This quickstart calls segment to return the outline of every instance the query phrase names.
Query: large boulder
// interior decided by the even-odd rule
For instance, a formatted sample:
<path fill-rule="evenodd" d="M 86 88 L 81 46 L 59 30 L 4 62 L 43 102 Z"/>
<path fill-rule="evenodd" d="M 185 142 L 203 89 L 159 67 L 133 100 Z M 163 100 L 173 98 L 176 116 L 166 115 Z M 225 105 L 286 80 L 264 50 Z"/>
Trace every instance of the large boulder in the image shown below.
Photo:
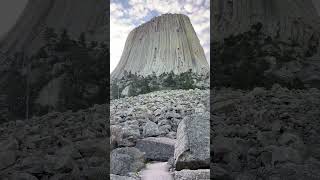
<path fill-rule="evenodd" d="M 202 114 L 196 114 L 189 117 L 184 118 L 180 123 L 177 130 L 177 141 L 175 145 L 175 151 L 174 153 L 176 170 L 187 169 L 201 169 L 210 167 L 210 126 L 209 113 Z"/>
<path fill-rule="evenodd" d="M 131 85 L 127 86 L 122 90 L 121 95 L 124 96 L 129 96 L 129 94 L 131 86 L 129 86 Z"/>
<path fill-rule="evenodd" d="M 161 137 L 158 138 L 154 137 L 150 137 L 138 141 L 136 145 L 136 149 L 137 147 L 140 151 L 145 152 L 145 157 L 147 160 L 160 161 L 168 161 L 169 159 L 170 158 L 174 156 L 174 154 L 175 140 L 169 138 Z"/>
<path fill-rule="evenodd" d="M 176 171 L 175 174 L 175 180 L 206 180 L 210 180 L 210 169 L 201 169 L 197 170 L 186 170 Z"/>
<path fill-rule="evenodd" d="M 18 143 L 16 139 L 12 137 L 11 137 L 7 139 L 7 140 L 0 143 L 0 170 L 4 169 L 12 165 L 16 162 L 17 156 L 17 152 L 16 152 L 18 149 Z"/>
<path fill-rule="evenodd" d="M 87 139 L 89 140 L 80 141 L 76 143 L 76 147 L 81 154 L 85 157 L 97 156 L 98 157 L 103 157 L 108 153 L 107 151 L 106 144 L 105 146 L 106 140 L 104 139 Z"/>
<path fill-rule="evenodd" d="M 131 172 L 137 172 L 141 170 L 144 166 L 144 155 L 141 151 L 136 148 L 132 147 L 126 147 L 124 148 L 119 148 L 115 149 L 111 152 L 110 167 L 110 173 L 112 174 L 125 176 L 129 174 Z"/>
<path fill-rule="evenodd" d="M 143 128 L 143 133 L 144 137 L 151 137 L 160 135 L 160 132 L 157 124 L 151 121 L 148 121 Z"/>

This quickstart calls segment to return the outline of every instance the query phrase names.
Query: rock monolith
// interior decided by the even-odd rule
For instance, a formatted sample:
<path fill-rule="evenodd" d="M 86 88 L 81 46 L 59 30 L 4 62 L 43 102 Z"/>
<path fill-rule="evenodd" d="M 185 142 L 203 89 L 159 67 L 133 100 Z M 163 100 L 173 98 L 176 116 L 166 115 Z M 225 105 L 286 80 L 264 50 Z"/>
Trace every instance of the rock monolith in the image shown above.
<path fill-rule="evenodd" d="M 190 20 L 186 15 L 178 14 L 165 14 L 158 17 L 156 17 L 132 30 L 128 35 L 122 55 L 119 64 L 111 74 L 111 78 L 120 78 L 124 75 L 125 71 L 134 74 L 136 73 L 143 76 L 154 74 L 159 75 L 173 71 L 176 75 L 191 69 L 194 73 L 203 73 L 208 72 L 209 66 L 205 56 L 205 54 L 195 31 L 194 30 Z"/>

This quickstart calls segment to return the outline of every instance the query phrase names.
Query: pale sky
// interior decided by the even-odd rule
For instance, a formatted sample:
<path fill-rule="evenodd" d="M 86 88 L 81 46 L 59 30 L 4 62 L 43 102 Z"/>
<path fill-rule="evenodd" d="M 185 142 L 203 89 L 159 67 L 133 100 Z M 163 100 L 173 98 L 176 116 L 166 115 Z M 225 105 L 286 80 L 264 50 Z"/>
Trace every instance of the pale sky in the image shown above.
<path fill-rule="evenodd" d="M 111 54 L 110 55 L 111 59 L 110 66 L 110 72 L 112 72 L 117 65 L 121 57 L 122 52 L 125 44 L 126 39 L 130 31 L 134 29 L 134 28 L 156 16 L 167 13 L 178 13 L 187 15 L 190 19 L 193 26 L 199 38 L 201 44 L 204 49 L 208 63 L 210 59 L 210 0 L 111 0 L 110 9 L 110 50 Z"/>

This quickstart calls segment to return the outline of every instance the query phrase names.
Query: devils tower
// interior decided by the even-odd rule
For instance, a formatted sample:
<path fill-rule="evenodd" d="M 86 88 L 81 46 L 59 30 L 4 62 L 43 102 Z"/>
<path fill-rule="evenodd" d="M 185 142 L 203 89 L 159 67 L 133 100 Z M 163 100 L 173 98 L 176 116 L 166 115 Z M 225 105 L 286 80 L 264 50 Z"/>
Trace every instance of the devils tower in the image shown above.
<path fill-rule="evenodd" d="M 173 71 L 176 75 L 187 71 L 190 69 L 195 73 L 202 74 L 209 71 L 209 66 L 204 51 L 189 19 L 186 15 L 176 14 L 165 14 L 154 18 L 131 31 L 127 38 L 124 49 L 119 64 L 111 74 L 111 78 L 118 78 L 122 77 L 125 71 L 144 76 L 154 73 L 157 75 Z"/>

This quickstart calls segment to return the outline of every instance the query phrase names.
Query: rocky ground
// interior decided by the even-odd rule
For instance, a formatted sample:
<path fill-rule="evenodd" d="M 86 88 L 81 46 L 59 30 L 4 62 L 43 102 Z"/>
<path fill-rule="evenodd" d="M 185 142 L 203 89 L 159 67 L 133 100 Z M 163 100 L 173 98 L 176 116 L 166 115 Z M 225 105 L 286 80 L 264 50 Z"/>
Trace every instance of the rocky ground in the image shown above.
<path fill-rule="evenodd" d="M 194 179 L 196 178 L 209 179 L 209 163 L 210 159 L 209 144 L 209 90 L 203 90 L 195 89 L 193 90 L 181 90 L 159 91 L 133 97 L 118 99 L 111 101 L 110 111 L 111 115 L 110 123 L 111 127 L 111 142 L 112 146 L 110 166 L 111 175 L 111 179 L 139 179 L 148 176 L 148 171 L 142 171 L 148 162 L 158 161 L 167 162 L 170 166 L 170 172 L 175 179 Z"/>
<path fill-rule="evenodd" d="M 271 89 L 257 88 L 250 91 L 234 90 L 225 88 L 211 90 L 211 103 L 209 102 L 209 90 L 186 90 L 160 91 L 147 94 L 119 99 L 111 101 L 110 110 L 110 122 L 111 138 L 108 132 L 107 105 L 97 105 L 89 109 L 81 110 L 77 112 L 51 113 L 41 117 L 35 117 L 25 121 L 19 120 L 0 124 L 0 179 L 37 179 L 41 180 L 70 179 L 104 179 L 108 176 L 110 163 L 111 179 L 138 179 L 147 172 L 143 170 L 149 162 L 167 162 L 170 167 L 169 173 L 176 179 L 208 179 L 209 173 L 209 138 L 211 142 L 211 179 L 269 179 L 320 179 L 320 120 L 320 93 L 319 89 L 291 90 L 275 85 Z M 209 104 L 211 108 L 211 138 L 209 134 Z M 109 161 L 108 145 L 111 142 L 110 155 L 111 161 Z"/>
<path fill-rule="evenodd" d="M 55 113 L 51 113 L 41 117 L 36 117 L 25 121 L 19 120 L 6 123 L 0 125 L 0 180 L 7 180 L 16 179 L 23 180 L 69 180 L 104 179 L 108 177 L 109 162 L 108 151 L 108 126 L 107 105 L 97 105 L 92 108 L 75 112 Z"/>
<path fill-rule="evenodd" d="M 291 90 L 275 85 L 269 90 L 261 88 L 256 88 L 251 91 L 244 91 L 227 89 L 211 90 L 211 172 L 211 178 L 216 179 L 223 179 L 252 180 L 259 179 L 264 180 L 297 179 L 320 180 L 320 92 L 318 89 L 298 90 Z"/>
<path fill-rule="evenodd" d="M 140 179 L 141 170 L 145 168 L 148 162 L 158 161 L 169 162 L 171 169 L 177 164 L 181 170 L 176 176 L 183 177 L 191 173 L 195 177 L 206 173 L 208 178 L 208 169 L 205 173 L 183 170 L 184 166 L 188 166 L 191 162 L 174 161 L 174 156 L 180 157 L 188 146 L 189 140 L 185 138 L 184 132 L 189 132 L 195 137 L 200 137 L 201 133 L 196 133 L 190 126 L 199 126 L 197 118 L 205 115 L 204 121 L 209 123 L 209 91 L 201 90 L 178 90 L 174 91 L 161 91 L 148 94 L 125 98 L 112 101 L 110 107 L 111 112 L 110 125 L 112 137 L 109 139 L 108 105 L 97 105 L 88 109 L 80 110 L 76 112 L 52 113 L 39 117 L 34 117 L 28 120 L 17 120 L 0 124 L 0 179 L 9 180 L 13 179 L 52 180 L 104 179 L 108 179 L 109 173 L 109 165 L 111 161 L 111 179 L 130 179 Z M 209 138 L 207 137 L 205 142 L 207 152 L 207 156 L 198 158 L 199 166 L 209 167 L 209 153 Z M 176 147 L 177 135 L 181 139 L 180 147 Z M 109 160 L 109 141 L 111 144 L 110 161 Z M 172 169 L 170 172 L 174 177 L 175 173 Z M 207 133 L 201 132 L 208 135 L 209 129 L 208 124 Z M 194 152 L 189 155 L 194 156 Z"/>

